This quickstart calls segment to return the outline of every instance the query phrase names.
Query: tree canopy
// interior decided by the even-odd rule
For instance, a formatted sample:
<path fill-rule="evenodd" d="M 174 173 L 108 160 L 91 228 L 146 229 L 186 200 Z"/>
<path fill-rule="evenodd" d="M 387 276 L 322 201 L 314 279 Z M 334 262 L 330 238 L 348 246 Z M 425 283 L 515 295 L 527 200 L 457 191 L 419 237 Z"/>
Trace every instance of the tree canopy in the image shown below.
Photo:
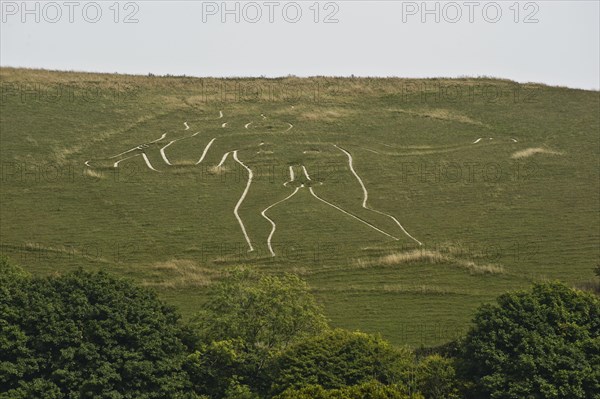
<path fill-rule="evenodd" d="M 535 284 L 532 290 L 521 292 L 512 292 L 500 296 L 495 305 L 483 305 L 475 316 L 473 327 L 467 335 L 462 355 L 464 377 L 472 380 L 474 385 L 472 392 L 473 398 L 515 399 L 519 398 L 538 399 L 591 399 L 600 397 L 600 299 L 591 294 L 572 289 L 560 283 Z"/>
<path fill-rule="evenodd" d="M 531 290 L 512 292 L 500 296 L 495 304 L 481 305 L 466 337 L 438 348 L 424 348 L 416 354 L 409 349 L 396 347 L 376 335 L 330 328 L 305 282 L 293 275 L 270 276 L 238 267 L 213 285 L 209 299 L 199 312 L 192 326 L 182 323 L 177 312 L 158 298 L 156 293 L 126 280 L 103 273 L 75 272 L 60 276 L 34 277 L 0 256 L 0 399 L 42 398 L 47 399 L 152 399 L 156 398 L 191 399 L 423 399 L 596 399 L 600 397 L 600 298 L 559 283 L 535 284 Z"/>
<path fill-rule="evenodd" d="M 358 332 L 353 332 L 337 329 L 300 342 L 291 347 L 279 356 L 274 365 L 272 375 L 273 392 L 277 393 L 289 388 L 300 388 L 307 385 L 319 385 L 326 389 L 337 389 L 347 386 L 357 385 L 374 380 L 384 384 L 393 384 L 407 382 L 413 362 L 411 351 L 395 348 L 380 337 Z"/>
<path fill-rule="evenodd" d="M 210 293 L 210 298 L 196 317 L 196 325 L 205 342 L 228 339 L 240 339 L 250 346 L 267 350 L 285 348 L 291 343 L 305 336 L 313 335 L 323 330 L 327 325 L 321 309 L 309 291 L 305 282 L 295 275 L 287 274 L 280 277 L 260 274 L 244 268 L 237 268 L 230 272 L 227 277 L 215 284 Z"/>
<path fill-rule="evenodd" d="M 403 388 L 390 385 L 384 385 L 376 381 L 372 381 L 352 386 L 347 386 L 337 389 L 325 389 L 318 385 L 314 385 L 296 389 L 289 389 L 274 398 L 277 399 L 363 399 L 367 398 L 372 399 L 423 399 L 423 396 L 417 393 L 411 395 L 407 394 Z"/>
<path fill-rule="evenodd" d="M 181 366 L 187 351 L 177 313 L 158 299 L 155 293 L 105 273 L 91 273 L 80 271 L 57 277 L 35 278 L 7 278 L 7 269 L 15 277 L 15 268 L 1 267 L 0 283 L 0 398 L 108 398 L 112 399 L 141 398 L 184 398 L 188 380 Z"/>
<path fill-rule="evenodd" d="M 214 397 L 223 397 L 227 391 L 245 386 L 252 387 L 253 391 L 265 394 L 269 390 L 270 382 L 267 373 L 269 365 L 280 351 L 303 338 L 313 336 L 328 328 L 325 317 L 310 292 L 306 283 L 295 275 L 287 274 L 280 276 L 264 275 L 245 268 L 235 268 L 212 287 L 209 300 L 202 308 L 196 317 L 194 325 L 202 338 L 200 348 L 188 358 L 187 369 L 196 371 L 190 373 L 192 379 L 200 389 L 198 393 L 210 395 Z"/>

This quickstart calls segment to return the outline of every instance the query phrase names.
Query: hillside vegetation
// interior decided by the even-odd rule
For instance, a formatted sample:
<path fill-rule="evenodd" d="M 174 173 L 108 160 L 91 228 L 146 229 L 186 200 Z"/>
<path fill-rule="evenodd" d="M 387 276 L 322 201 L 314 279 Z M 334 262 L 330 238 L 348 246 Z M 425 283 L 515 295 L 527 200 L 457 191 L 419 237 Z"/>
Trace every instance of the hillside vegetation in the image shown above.
<path fill-rule="evenodd" d="M 477 307 L 510 290 L 529 287 L 532 282 L 558 279 L 576 287 L 589 283 L 600 258 L 599 173 L 600 110 L 599 93 L 486 78 L 409 80 L 405 79 L 346 78 L 214 79 L 96 74 L 1 68 L 0 118 L 2 174 L 0 224 L 1 250 L 34 275 L 61 274 L 81 268 L 124 275 L 154 289 L 188 318 L 206 301 L 209 288 L 222 278 L 224 269 L 241 263 L 267 274 L 295 273 L 307 281 L 332 326 L 381 334 L 387 340 L 412 346 L 441 344 L 464 334 Z"/>

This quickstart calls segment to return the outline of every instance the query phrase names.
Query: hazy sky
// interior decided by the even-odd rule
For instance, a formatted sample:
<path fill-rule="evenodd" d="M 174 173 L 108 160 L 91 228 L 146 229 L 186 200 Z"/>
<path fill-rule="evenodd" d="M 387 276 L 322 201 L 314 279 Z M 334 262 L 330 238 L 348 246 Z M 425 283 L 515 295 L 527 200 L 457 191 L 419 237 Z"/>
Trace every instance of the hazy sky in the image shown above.
<path fill-rule="evenodd" d="M 0 0 L 0 65 L 56 69 L 145 74 L 150 73 L 201 76 L 229 76 L 336 75 L 422 77 L 490 76 L 596 90 L 600 88 L 600 1 L 458 1 L 454 2 L 366 1 L 231 1 L 227 2 L 185 1 L 46 1 L 12 1 Z"/>

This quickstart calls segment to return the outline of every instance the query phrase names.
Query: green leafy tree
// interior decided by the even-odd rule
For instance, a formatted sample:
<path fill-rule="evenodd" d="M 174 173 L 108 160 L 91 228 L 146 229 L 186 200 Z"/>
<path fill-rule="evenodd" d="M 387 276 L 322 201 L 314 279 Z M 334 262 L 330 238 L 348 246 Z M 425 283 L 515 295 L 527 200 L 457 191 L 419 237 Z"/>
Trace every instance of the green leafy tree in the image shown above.
<path fill-rule="evenodd" d="M 183 340 L 185 333 L 174 310 L 159 300 L 154 292 L 136 286 L 126 280 L 109 276 L 105 273 L 91 273 L 80 271 L 59 277 L 7 279 L 5 271 L 10 269 L 2 265 L 0 281 L 0 398 L 102 398 L 119 399 L 184 398 L 189 390 L 187 375 L 181 368 L 188 350 Z"/>
<path fill-rule="evenodd" d="M 420 392 L 428 399 L 459 399 L 460 397 L 455 367 L 452 360 L 436 354 L 427 357 L 420 362 L 417 368 L 417 382 Z"/>
<path fill-rule="evenodd" d="M 413 362 L 413 356 L 409 351 L 396 348 L 379 337 L 359 332 L 350 332 L 343 330 L 332 330 L 294 345 L 280 355 L 273 364 L 272 373 L 272 392 L 276 394 L 290 388 L 299 388 L 309 385 L 318 385 L 326 389 L 335 389 L 359 384 L 374 380 L 384 384 L 404 383 L 408 380 Z"/>
<path fill-rule="evenodd" d="M 247 374 L 246 370 L 248 363 L 248 354 L 242 341 L 238 339 L 232 340 L 214 341 L 208 344 L 202 344 L 198 350 L 188 356 L 185 364 L 185 368 L 189 374 L 192 383 L 197 393 L 206 395 L 213 398 L 220 398 L 230 396 L 233 389 L 239 391 L 240 387 L 239 376 L 243 376 Z"/>
<path fill-rule="evenodd" d="M 225 399 L 259 399 L 259 395 L 258 395 L 251 390 L 251 388 L 236 381 L 233 381 L 230 385 L 225 392 Z"/>
<path fill-rule="evenodd" d="M 239 268 L 232 271 L 228 276 L 213 287 L 210 298 L 196 318 L 199 331 L 206 342 L 228 339 L 240 339 L 248 345 L 266 350 L 283 348 L 303 337 L 321 332 L 327 325 L 321 309 L 309 291 L 305 282 L 295 275 L 287 274 L 281 277 L 258 274 L 248 269 Z"/>
<path fill-rule="evenodd" d="M 531 291 L 509 293 L 499 297 L 496 305 L 485 305 L 480 308 L 474 320 L 474 325 L 467 335 L 462 355 L 464 377 L 471 379 L 474 386 L 470 393 L 475 398 L 518 399 L 596 399 L 600 397 L 600 299 L 590 294 L 572 289 L 560 283 L 535 284 Z"/>
<path fill-rule="evenodd" d="M 305 282 L 295 275 L 273 276 L 263 275 L 244 268 L 238 268 L 233 270 L 224 278 L 213 286 L 208 300 L 195 319 L 195 325 L 201 337 L 202 348 L 188 359 L 187 367 L 199 393 L 208 393 L 215 397 L 223 397 L 231 382 L 238 381 L 242 385 L 250 386 L 256 391 L 262 392 L 270 385 L 266 373 L 267 366 L 275 354 L 303 338 L 313 336 L 328 328 L 321 307 L 317 305 Z"/>
<path fill-rule="evenodd" d="M 327 390 L 318 385 L 313 385 L 297 389 L 291 388 L 274 398 L 276 399 L 366 399 L 421 399 L 424 397 L 419 394 L 415 394 L 411 395 L 407 394 L 403 388 L 395 385 L 384 385 L 376 381 L 370 381 L 362 384 L 334 389 Z"/>
<path fill-rule="evenodd" d="M 0 255 L 0 282 L 5 285 L 11 283 L 11 281 L 30 277 L 29 273 L 28 273 L 23 269 L 19 266 L 10 261 L 9 258 L 3 255 Z"/>

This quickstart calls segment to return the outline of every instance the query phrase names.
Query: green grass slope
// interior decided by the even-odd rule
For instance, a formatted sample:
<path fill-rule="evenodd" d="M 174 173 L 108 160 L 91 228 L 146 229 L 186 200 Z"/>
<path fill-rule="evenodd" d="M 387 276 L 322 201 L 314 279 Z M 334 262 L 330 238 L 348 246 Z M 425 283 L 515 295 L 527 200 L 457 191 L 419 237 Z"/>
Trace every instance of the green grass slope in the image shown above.
<path fill-rule="evenodd" d="M 314 78 L 254 79 L 207 79 L 70 73 L 2 68 L 0 118 L 2 174 L 0 235 L 3 252 L 34 273 L 58 273 L 81 267 L 106 270 L 128 276 L 158 289 L 162 296 L 190 316 L 205 299 L 206 290 L 226 266 L 242 263 L 273 273 L 294 272 L 307 278 L 335 326 L 380 333 L 397 343 L 434 345 L 445 342 L 464 331 L 475 308 L 506 290 L 528 286 L 533 280 L 560 279 L 574 285 L 589 281 L 599 258 L 599 94 L 595 92 L 486 79 L 431 79 L 427 80 Z M 277 202 L 265 213 L 277 226 L 268 249 L 272 223 L 260 213 Z M 233 209 L 237 209 L 249 239 L 248 243 Z M 254 176 L 242 201 L 249 175 L 246 166 Z M 344 150 L 351 154 L 356 179 Z M 367 209 L 361 181 L 368 193 Z M 296 179 L 290 182 L 290 166 Z M 228 151 L 221 168 L 216 167 Z"/>

